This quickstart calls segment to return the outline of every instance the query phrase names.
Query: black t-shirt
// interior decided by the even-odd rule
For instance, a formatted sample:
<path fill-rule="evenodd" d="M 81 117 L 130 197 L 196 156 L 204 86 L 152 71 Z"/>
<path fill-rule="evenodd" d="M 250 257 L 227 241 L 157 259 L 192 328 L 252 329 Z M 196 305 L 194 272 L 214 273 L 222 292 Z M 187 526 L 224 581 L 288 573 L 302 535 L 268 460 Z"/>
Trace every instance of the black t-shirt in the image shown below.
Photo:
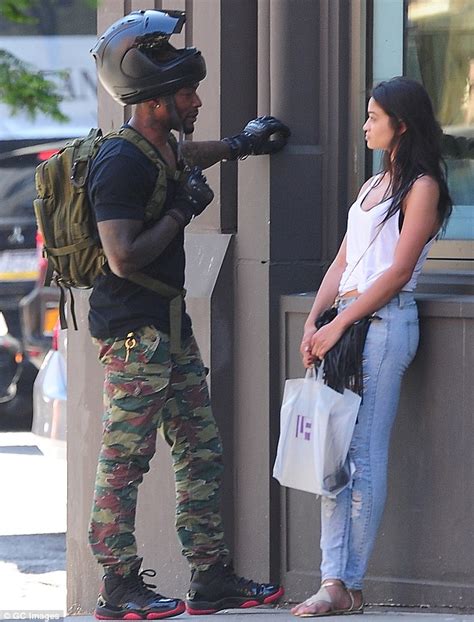
<path fill-rule="evenodd" d="M 105 141 L 91 167 L 88 184 L 89 196 L 98 222 L 115 219 L 127 219 L 143 221 L 145 228 L 154 224 L 144 222 L 145 208 L 154 190 L 157 178 L 157 166 L 129 141 L 119 138 Z M 150 290 L 119 277 L 109 271 L 106 275 L 101 275 L 96 279 L 90 299 L 89 326 L 92 336 L 99 338 L 123 338 L 129 332 L 146 325 L 153 325 L 159 330 L 169 334 L 170 329 L 169 314 L 169 300 Z M 184 234 L 181 230 L 159 257 L 146 266 L 141 271 L 177 289 L 183 289 L 185 268 Z M 174 199 L 177 184 L 174 180 L 168 179 L 166 200 L 162 214 L 167 211 Z M 182 333 L 183 340 L 191 335 L 191 321 L 186 312 L 183 300 Z"/>

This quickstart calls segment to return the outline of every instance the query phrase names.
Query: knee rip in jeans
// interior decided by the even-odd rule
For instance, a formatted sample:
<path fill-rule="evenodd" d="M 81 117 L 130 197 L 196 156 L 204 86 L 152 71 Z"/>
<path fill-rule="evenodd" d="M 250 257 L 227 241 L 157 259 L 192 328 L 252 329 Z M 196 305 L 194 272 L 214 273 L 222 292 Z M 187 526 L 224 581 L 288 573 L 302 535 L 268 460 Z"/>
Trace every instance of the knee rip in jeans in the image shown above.
<path fill-rule="evenodd" d="M 358 518 L 360 515 L 362 508 L 362 493 L 358 491 L 353 490 L 352 493 L 352 510 L 351 514 L 352 518 Z"/>

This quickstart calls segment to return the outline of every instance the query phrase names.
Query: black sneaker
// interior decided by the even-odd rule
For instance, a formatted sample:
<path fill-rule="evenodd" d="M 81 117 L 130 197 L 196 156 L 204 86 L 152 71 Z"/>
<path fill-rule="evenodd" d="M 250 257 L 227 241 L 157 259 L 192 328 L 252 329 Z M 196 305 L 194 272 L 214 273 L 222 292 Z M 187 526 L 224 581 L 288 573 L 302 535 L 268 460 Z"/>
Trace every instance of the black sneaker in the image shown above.
<path fill-rule="evenodd" d="M 159 619 L 179 615 L 185 611 L 185 603 L 179 599 L 167 598 L 150 589 L 157 586 L 144 583 L 143 576 L 155 577 L 156 571 L 149 569 L 138 572 L 138 567 L 132 569 L 130 575 L 124 576 L 110 571 L 105 574 L 103 580 L 95 611 L 95 618 L 102 620 L 110 620 L 119 619 L 130 620 Z"/>
<path fill-rule="evenodd" d="M 241 608 L 248 608 L 265 604 L 275 603 L 284 593 L 283 587 L 272 584 L 259 583 L 240 577 L 235 574 L 231 564 L 227 565 L 221 562 L 204 571 L 192 570 L 190 589 L 186 597 L 186 609 L 189 615 L 197 615 L 212 614 L 224 609 Z"/>

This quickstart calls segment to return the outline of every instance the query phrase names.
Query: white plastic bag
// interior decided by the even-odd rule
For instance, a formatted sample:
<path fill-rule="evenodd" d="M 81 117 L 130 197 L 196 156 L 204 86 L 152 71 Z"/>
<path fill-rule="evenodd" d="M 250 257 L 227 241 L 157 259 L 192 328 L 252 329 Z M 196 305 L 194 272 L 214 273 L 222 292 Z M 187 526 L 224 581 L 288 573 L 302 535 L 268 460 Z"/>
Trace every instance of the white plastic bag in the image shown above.
<path fill-rule="evenodd" d="M 51 399 L 67 400 L 67 391 L 66 370 L 64 360 L 59 351 L 55 350 L 50 350 L 47 355 L 42 365 L 40 373 L 44 373 L 42 384 L 43 384 L 43 392 L 45 396 Z"/>
<path fill-rule="evenodd" d="M 281 411 L 280 433 L 277 454 L 272 475 L 284 486 L 325 496 L 333 497 L 351 482 L 351 466 L 348 459 L 348 453 L 361 400 L 360 396 L 347 389 L 341 394 L 324 384 L 322 377 L 323 363 L 317 375 L 312 368 L 307 371 L 305 378 L 286 381 Z"/>

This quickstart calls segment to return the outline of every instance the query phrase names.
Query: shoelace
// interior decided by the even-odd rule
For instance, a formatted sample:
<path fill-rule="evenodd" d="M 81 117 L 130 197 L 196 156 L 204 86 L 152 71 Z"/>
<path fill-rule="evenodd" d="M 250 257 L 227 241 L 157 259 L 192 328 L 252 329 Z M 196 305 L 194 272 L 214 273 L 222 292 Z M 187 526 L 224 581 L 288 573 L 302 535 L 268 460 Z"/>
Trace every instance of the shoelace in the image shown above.
<path fill-rule="evenodd" d="M 244 587 L 250 589 L 260 589 L 260 585 L 252 580 L 244 577 L 240 577 L 234 573 L 234 569 L 232 563 L 224 566 L 225 573 L 230 580 L 234 583 L 240 587 Z"/>
<path fill-rule="evenodd" d="M 149 584 L 144 582 L 144 577 L 155 577 L 157 573 L 152 569 L 144 569 L 138 575 L 132 574 L 126 579 L 130 584 L 131 594 L 139 596 L 147 596 L 160 597 L 160 595 L 153 591 L 157 586 L 153 584 Z"/>

